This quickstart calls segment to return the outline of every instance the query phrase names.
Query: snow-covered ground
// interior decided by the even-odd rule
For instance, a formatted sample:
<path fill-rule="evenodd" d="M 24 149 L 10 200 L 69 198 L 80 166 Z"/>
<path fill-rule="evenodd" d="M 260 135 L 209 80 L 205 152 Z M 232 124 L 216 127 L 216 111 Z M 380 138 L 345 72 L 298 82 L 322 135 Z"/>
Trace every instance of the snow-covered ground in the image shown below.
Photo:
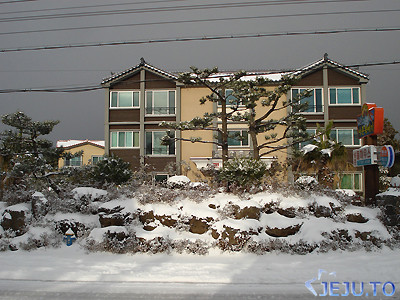
<path fill-rule="evenodd" d="M 36 221 L 32 219 L 25 234 L 14 237 L 7 237 L 7 232 L 3 231 L 3 245 L 13 244 L 16 251 L 0 251 L 0 299 L 208 299 L 308 299 L 320 294 L 345 295 L 349 297 L 381 299 L 400 299 L 400 250 L 392 240 L 391 234 L 379 219 L 380 209 L 356 206 L 344 200 L 349 191 L 339 191 L 336 197 L 311 192 L 282 194 L 266 191 L 245 198 L 221 192 L 205 196 L 199 200 L 190 193 L 181 196 L 179 191 L 159 190 L 146 190 L 147 199 L 139 193 L 131 197 L 121 196 L 112 199 L 106 198 L 108 192 L 89 188 L 74 189 L 74 204 L 89 199 L 87 206 L 92 210 L 74 211 L 67 207 L 60 211 L 45 214 Z M 60 242 L 62 234 L 53 226 L 62 222 L 66 224 L 80 223 L 85 225 L 76 242 L 70 247 Z M 230 231 L 250 234 L 248 243 L 256 247 L 229 248 L 222 243 L 239 236 L 228 237 Z M 0 213 L 4 221 L 12 218 L 11 213 L 23 211 L 29 216 L 31 210 L 30 203 L 9 206 L 0 202 Z M 101 226 L 99 217 L 124 215 L 124 224 L 116 226 Z M 203 221 L 208 219 L 204 233 L 189 231 L 189 223 L 195 220 Z M 160 251 L 145 247 L 160 238 L 165 240 L 166 250 Z M 112 250 L 125 249 L 128 254 L 118 254 L 100 251 L 109 248 L 112 242 L 117 242 Z M 110 233 L 124 233 L 123 240 L 110 239 Z M 167 202 L 156 200 L 157 195 L 176 197 Z M 38 247 L 26 247 L 44 239 L 51 241 Z M 293 228 L 297 230 L 282 236 L 273 236 Z M 48 203 L 43 195 L 35 193 L 43 203 Z M 179 241 L 185 242 L 178 252 Z M 139 219 L 147 214 L 147 219 Z M 89 194 L 89 198 L 80 198 Z"/>
<path fill-rule="evenodd" d="M 305 286 L 305 282 L 317 277 L 319 269 L 328 272 L 312 284 L 318 293 L 324 293 L 320 281 L 355 282 L 358 290 L 360 282 L 364 282 L 364 295 L 368 292 L 372 295 L 372 287 L 369 282 L 382 282 L 381 286 L 377 286 L 377 296 L 383 296 L 382 285 L 387 282 L 392 282 L 399 290 L 400 286 L 400 250 L 390 250 L 385 248 L 376 252 L 357 251 L 353 252 L 336 252 L 302 255 L 276 254 L 257 255 L 246 253 L 223 253 L 213 250 L 209 255 L 203 256 L 187 254 L 135 254 L 85 253 L 77 244 L 69 247 L 63 246 L 58 249 L 41 249 L 33 251 L 2 252 L 0 258 L 0 296 L 8 290 L 52 292 L 58 291 L 65 292 L 77 293 L 84 291 L 88 293 L 149 293 L 168 294 L 179 293 L 184 294 L 197 293 L 211 296 L 226 293 L 292 295 L 299 294 L 314 297 Z M 390 286 L 386 285 L 386 294 L 391 294 Z M 327 274 L 336 271 L 336 277 Z M 340 287 L 340 293 L 344 293 L 344 287 Z M 397 297 L 396 291 L 393 297 Z"/>

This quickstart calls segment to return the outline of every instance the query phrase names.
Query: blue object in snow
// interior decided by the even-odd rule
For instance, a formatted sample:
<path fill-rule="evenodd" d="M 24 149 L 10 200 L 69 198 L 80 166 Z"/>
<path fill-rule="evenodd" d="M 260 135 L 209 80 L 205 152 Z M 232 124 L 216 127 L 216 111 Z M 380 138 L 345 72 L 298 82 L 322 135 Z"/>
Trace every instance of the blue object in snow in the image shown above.
<path fill-rule="evenodd" d="M 76 239 L 74 232 L 70 229 L 68 229 L 68 230 L 65 234 L 63 239 L 66 243 L 67 246 L 71 246 L 72 244 Z"/>

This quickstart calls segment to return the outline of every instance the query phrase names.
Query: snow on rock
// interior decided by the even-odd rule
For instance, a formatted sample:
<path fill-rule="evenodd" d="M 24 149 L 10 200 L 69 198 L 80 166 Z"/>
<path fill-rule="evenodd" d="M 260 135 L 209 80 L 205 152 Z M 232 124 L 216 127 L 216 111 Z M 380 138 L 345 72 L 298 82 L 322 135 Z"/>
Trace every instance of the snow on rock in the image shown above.
<path fill-rule="evenodd" d="M 326 207 L 330 207 L 332 206 L 336 207 L 340 207 L 341 205 L 337 200 L 331 197 L 323 195 L 313 195 L 310 198 L 311 201 L 313 199 L 317 205 Z"/>
<path fill-rule="evenodd" d="M 100 211 L 104 211 L 108 213 L 114 212 L 117 211 L 122 213 L 124 213 L 122 214 L 135 212 L 138 208 L 138 204 L 136 199 L 128 198 L 121 198 L 113 200 L 107 202 L 100 205 L 98 210 Z"/>
<path fill-rule="evenodd" d="M 299 177 L 296 181 L 296 183 L 305 185 L 316 184 L 319 182 L 313 177 L 311 176 L 303 176 Z"/>
<path fill-rule="evenodd" d="M 79 187 L 72 190 L 72 192 L 75 199 L 78 199 L 84 196 L 89 196 L 93 199 L 96 199 L 107 195 L 107 191 L 99 189 L 88 187 Z"/>
<path fill-rule="evenodd" d="M 43 193 L 39 192 L 36 191 L 36 192 L 31 196 L 35 198 L 46 199 Z"/>
<path fill-rule="evenodd" d="M 217 222 L 212 225 L 212 229 L 214 229 L 218 231 L 219 232 L 223 231 L 224 229 L 228 227 L 233 229 L 237 229 L 240 231 L 258 231 L 262 226 L 260 222 L 260 221 L 252 219 L 240 220 L 231 219 L 229 218 L 230 219 L 225 219 Z"/>
<path fill-rule="evenodd" d="M 94 226 L 99 226 L 98 216 L 96 215 L 89 215 L 78 213 L 62 213 L 60 212 L 53 215 L 50 215 L 46 216 L 46 220 L 50 222 L 57 222 L 65 220 L 74 221 L 84 224 L 88 225 L 92 224 Z"/>
<path fill-rule="evenodd" d="M 187 185 L 191 183 L 191 180 L 186 176 L 180 175 L 182 176 L 175 175 L 177 176 L 172 176 L 168 178 L 167 183 L 168 185 L 172 187 L 179 186 L 183 186 Z"/>
<path fill-rule="evenodd" d="M 8 211 L 21 212 L 29 212 L 31 208 L 31 205 L 27 203 L 18 203 L 20 204 L 11 205 L 13 206 L 9 206 L 5 209 Z"/>
<path fill-rule="evenodd" d="M 103 242 L 103 241 L 105 237 L 108 233 L 113 234 L 121 234 L 121 233 L 127 236 L 129 234 L 127 229 L 125 227 L 121 226 L 108 226 L 110 227 L 100 228 L 96 228 L 92 230 L 88 238 L 88 240 L 92 240 L 99 243 Z"/>
<path fill-rule="evenodd" d="M 263 226 L 267 226 L 271 228 L 285 228 L 299 225 L 303 223 L 303 220 L 301 219 L 294 218 L 290 218 L 283 216 L 280 214 L 276 212 L 275 212 L 271 214 L 262 214 L 260 220 L 260 221 Z"/>
<path fill-rule="evenodd" d="M 386 190 L 386 191 L 376 195 L 377 197 L 380 196 L 391 196 L 400 197 L 400 188 L 397 188 L 391 187 Z"/>
<path fill-rule="evenodd" d="M 348 189 L 337 189 L 335 190 L 338 195 L 345 195 L 351 197 L 353 197 L 357 195 L 355 191 Z"/>
<path fill-rule="evenodd" d="M 400 176 L 398 175 L 394 177 L 393 177 L 390 182 L 390 185 L 391 187 L 400 188 Z"/>

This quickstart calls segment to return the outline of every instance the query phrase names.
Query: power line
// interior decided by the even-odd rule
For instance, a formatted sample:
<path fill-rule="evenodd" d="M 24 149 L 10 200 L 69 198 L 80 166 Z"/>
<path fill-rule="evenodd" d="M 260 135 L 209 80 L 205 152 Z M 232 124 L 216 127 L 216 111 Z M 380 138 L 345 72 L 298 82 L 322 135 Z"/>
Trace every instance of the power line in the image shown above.
<path fill-rule="evenodd" d="M 77 86 L 50 88 L 37 88 L 15 89 L 0 89 L 0 94 L 21 93 L 30 93 L 34 92 L 47 93 L 72 93 L 85 92 L 103 89 L 102 85 L 88 85 L 86 86 Z M 396 61 L 384 62 L 377 62 L 358 64 L 348 65 L 342 66 L 347 68 L 366 67 L 378 66 L 389 65 L 395 65 L 400 64 L 400 60 Z M 274 72 L 270 71 L 267 74 L 287 73 L 300 71 L 302 69 L 289 69 L 285 70 L 282 70 Z M 142 80 L 132 81 L 132 83 L 151 82 L 162 81 L 166 79 L 148 79 L 143 81 Z M 336 69 L 340 67 L 330 66 L 329 69 Z M 222 77 L 226 77 L 226 74 L 223 74 Z"/>
<path fill-rule="evenodd" d="M 48 29 L 36 30 L 16 31 L 12 32 L 0 32 L 0 35 L 4 35 L 34 33 L 54 32 L 61 31 L 92 29 L 114 28 L 123 27 L 133 27 L 138 26 L 159 25 L 176 24 L 189 23 L 208 22 L 227 21 L 250 20 L 261 19 L 276 18 L 289 17 L 294 17 L 315 16 L 353 14 L 376 13 L 399 12 L 400 9 L 385 9 L 383 10 L 374 10 L 352 11 L 325 12 L 311 13 L 284 14 L 274 15 L 253 16 L 237 17 L 217 18 L 199 19 L 181 20 L 171 21 L 149 22 L 138 23 L 109 25 L 91 26 L 78 27 L 62 28 Z"/>
<path fill-rule="evenodd" d="M 279 5 L 304 4 L 332 3 L 343 2 L 359 2 L 372 1 L 370 0 L 282 0 L 280 1 L 255 1 L 249 2 L 227 3 L 202 4 L 198 5 L 171 6 L 147 8 L 129 9 L 124 9 L 103 11 L 81 12 L 73 13 L 51 14 L 17 17 L 1 18 L 0 22 L 9 22 L 24 21 L 41 20 L 61 18 L 69 18 L 93 16 L 117 15 L 123 14 L 146 13 L 176 11 L 194 10 L 235 8 L 248 7 Z"/>
<path fill-rule="evenodd" d="M 0 2 L 0 6 L 2 4 L 10 4 L 14 3 L 29 2 L 33 2 L 38 0 L 17 0 L 15 1 L 4 1 Z"/>
<path fill-rule="evenodd" d="M 150 44 L 161 43 L 183 42 L 204 41 L 210 41 L 234 39 L 253 38 L 273 37 L 284 36 L 293 36 L 316 35 L 325 35 L 345 33 L 356 33 L 379 32 L 389 32 L 400 31 L 400 27 L 395 27 L 391 28 L 364 28 L 342 29 L 335 29 L 311 31 L 278 32 L 272 33 L 257 33 L 237 34 L 213 36 L 191 37 L 179 37 L 148 40 L 117 41 L 111 42 L 81 43 L 83 44 L 54 45 L 13 48 L 0 49 L 0 53 L 15 52 L 49 50 L 53 50 L 78 48 L 97 47 L 109 46 L 130 45 Z"/>
<path fill-rule="evenodd" d="M 158 3 L 179 2 L 183 2 L 188 0 L 155 0 L 153 1 L 149 1 L 137 2 L 131 3 L 133 2 L 118 3 L 108 4 L 88 5 L 82 6 L 64 7 L 56 8 L 38 9 L 32 10 L 18 11 L 4 12 L 0 12 L 0 15 L 5 14 L 13 14 L 26 13 L 43 12 L 50 11 L 71 10 L 78 9 L 93 8 L 108 7 L 112 7 L 128 5 L 134 5 L 145 4 Z M 37 1 L 35 0 L 28 0 L 31 1 Z"/>

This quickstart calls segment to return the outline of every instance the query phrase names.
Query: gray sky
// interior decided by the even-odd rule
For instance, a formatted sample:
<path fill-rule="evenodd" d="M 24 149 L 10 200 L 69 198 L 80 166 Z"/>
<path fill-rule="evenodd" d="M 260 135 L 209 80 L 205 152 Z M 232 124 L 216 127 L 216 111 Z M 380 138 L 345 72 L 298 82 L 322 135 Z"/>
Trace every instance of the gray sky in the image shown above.
<path fill-rule="evenodd" d="M 318 30 L 400 28 L 400 0 L 303 0 L 247 1 L 207 0 L 203 1 L 181 0 L 144 0 L 131 1 L 117 0 L 112 3 L 104 0 L 68 1 L 42 0 L 0 0 L 0 50 L 52 45 L 71 45 L 119 41 L 154 40 L 167 38 L 198 37 L 245 34 L 296 32 L 314 32 Z M 380 32 L 353 32 L 332 34 L 285 36 L 185 42 L 153 43 L 134 45 L 70 48 L 50 50 L 7 52 L 0 53 L 0 90 L 17 89 L 70 87 L 97 85 L 112 72 L 119 72 L 139 63 L 142 56 L 151 64 L 169 71 L 184 71 L 193 65 L 201 68 L 217 66 L 221 69 L 235 70 L 240 69 L 295 69 L 320 59 L 326 51 L 330 58 L 346 65 L 400 61 L 400 31 Z M 0 114 L 11 113 L 21 109 L 35 120 L 55 119 L 61 121 L 50 137 L 53 141 L 60 139 L 104 139 L 104 90 L 79 93 L 0 93 Z M 400 131 L 400 111 L 398 89 L 400 74 L 400 64 L 359 68 L 370 76 L 367 92 L 367 100 L 385 108 L 385 113 L 396 129 Z M 101 12 L 95 16 L 75 16 L 81 12 Z M 157 12 L 145 12 L 143 8 L 167 8 Z M 89 29 L 59 30 L 57 29 L 93 27 Z M 226 4 L 239 6 L 215 8 Z M 65 9 L 65 8 L 91 6 L 86 8 Z M 19 18 L 31 16 L 30 20 Z M 32 31 L 28 33 L 15 33 L 22 31 Z M 149 26 L 142 23 L 154 23 Z"/>

